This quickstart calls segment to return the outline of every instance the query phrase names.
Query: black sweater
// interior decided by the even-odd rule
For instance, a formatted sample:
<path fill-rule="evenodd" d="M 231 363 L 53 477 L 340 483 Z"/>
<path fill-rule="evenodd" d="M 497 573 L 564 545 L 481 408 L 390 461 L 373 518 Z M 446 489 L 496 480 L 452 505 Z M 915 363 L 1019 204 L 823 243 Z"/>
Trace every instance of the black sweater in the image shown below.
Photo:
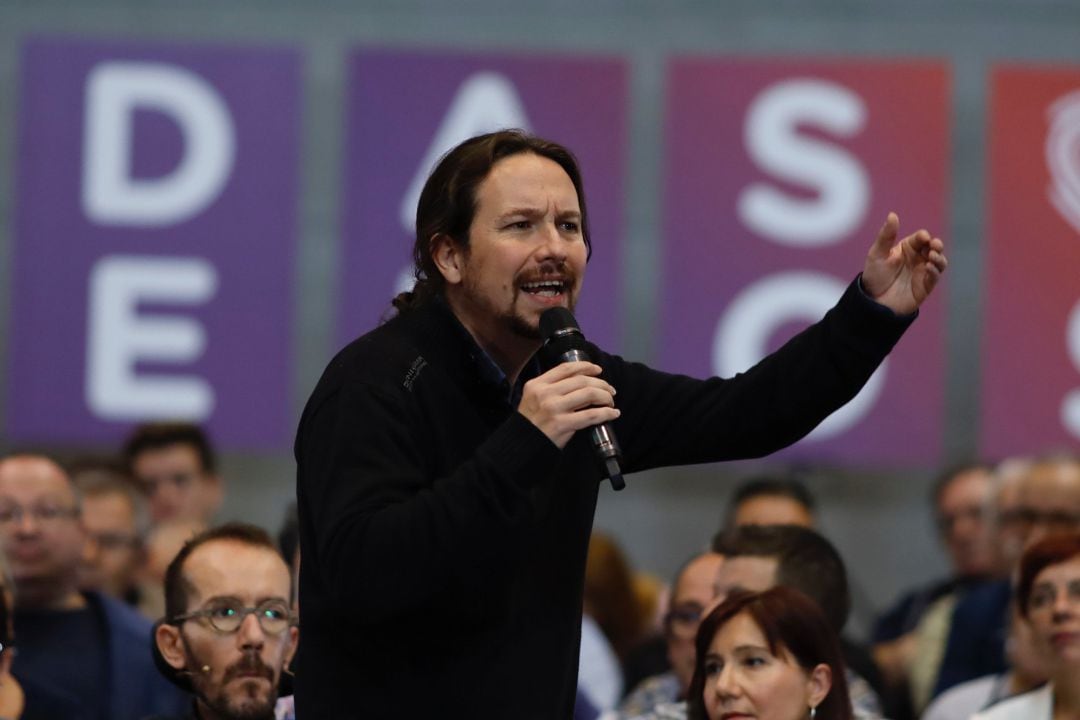
<path fill-rule="evenodd" d="M 398 316 L 347 346 L 331 362 L 306 405 L 297 437 L 298 495 L 302 556 L 300 586 L 301 637 L 296 680 L 296 706 L 299 719 L 433 717 L 570 718 L 575 694 L 585 558 L 601 475 L 585 433 L 577 433 L 562 452 L 508 403 L 508 388 L 492 383 L 479 349 L 441 301 Z M 832 411 L 853 397 L 911 322 L 866 299 L 854 283 L 827 316 L 747 372 L 730 379 L 699 380 L 660 372 L 593 349 L 623 413 L 613 426 L 624 450 L 624 471 L 766 455 L 801 438 Z"/>

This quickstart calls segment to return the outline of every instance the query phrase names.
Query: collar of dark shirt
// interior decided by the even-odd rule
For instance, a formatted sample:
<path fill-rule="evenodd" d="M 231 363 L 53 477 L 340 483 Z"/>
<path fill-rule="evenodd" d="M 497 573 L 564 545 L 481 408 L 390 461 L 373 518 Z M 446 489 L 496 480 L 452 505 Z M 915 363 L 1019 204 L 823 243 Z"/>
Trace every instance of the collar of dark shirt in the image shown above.
<path fill-rule="evenodd" d="M 441 296 L 436 296 L 434 299 L 452 319 L 452 323 L 458 333 L 460 333 L 468 349 L 469 360 L 476 370 L 482 382 L 497 391 L 500 397 L 505 398 L 509 407 L 516 408 L 520 401 L 525 382 L 541 373 L 538 357 L 534 355 L 526 365 L 514 386 L 510 387 L 507 376 L 498 364 L 477 343 Z"/>

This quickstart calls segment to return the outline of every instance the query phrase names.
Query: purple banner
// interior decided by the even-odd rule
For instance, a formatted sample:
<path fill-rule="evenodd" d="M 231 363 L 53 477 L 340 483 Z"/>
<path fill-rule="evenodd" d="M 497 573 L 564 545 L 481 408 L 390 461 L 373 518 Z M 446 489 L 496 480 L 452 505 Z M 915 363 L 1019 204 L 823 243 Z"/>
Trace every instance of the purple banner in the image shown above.
<path fill-rule="evenodd" d="M 299 59 L 295 51 L 43 39 L 28 42 L 22 54 L 14 260 L 13 326 L 6 421 L 11 438 L 22 442 L 79 443 L 115 442 L 136 422 L 165 418 L 204 423 L 221 446 L 233 448 L 281 448 L 292 433 L 291 368 L 292 271 L 295 241 L 299 123 Z"/>
<path fill-rule="evenodd" d="M 890 210 L 898 212 L 903 236 L 924 226 L 940 236 L 948 231 L 945 210 L 948 158 L 948 77 L 942 63 L 927 62 L 684 59 L 671 64 L 667 112 L 663 293 L 661 343 L 663 368 L 699 375 L 731 376 L 746 369 L 830 308 L 863 265 L 867 251 Z M 939 460 L 943 401 L 945 287 L 939 287 L 907 334 L 860 395 L 786 455 L 815 460 L 933 465 Z"/>
<path fill-rule="evenodd" d="M 350 57 L 344 204 L 344 263 L 338 326 L 341 345 L 372 328 L 388 313 L 393 295 L 411 284 L 415 210 L 420 188 L 438 158 L 457 143 L 473 135 L 508 127 L 519 127 L 567 145 L 579 158 L 584 178 L 594 255 L 589 263 L 577 316 L 586 336 L 607 350 L 618 350 L 618 283 L 622 234 L 622 202 L 626 98 L 625 67 L 620 60 L 533 56 L 485 56 L 441 53 L 359 50 Z"/>

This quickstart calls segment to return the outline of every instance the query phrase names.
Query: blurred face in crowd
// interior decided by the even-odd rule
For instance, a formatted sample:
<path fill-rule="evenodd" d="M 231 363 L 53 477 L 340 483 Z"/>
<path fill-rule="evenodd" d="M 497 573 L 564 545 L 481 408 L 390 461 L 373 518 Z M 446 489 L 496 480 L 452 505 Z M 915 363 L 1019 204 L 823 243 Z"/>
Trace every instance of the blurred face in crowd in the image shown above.
<path fill-rule="evenodd" d="M 130 497 L 118 491 L 89 494 L 83 498 L 82 507 L 83 523 L 91 541 L 91 549 L 87 562 L 83 565 L 80 585 L 85 588 L 99 589 L 116 597 L 121 597 L 133 587 L 143 556 L 137 530 L 136 510 Z"/>
<path fill-rule="evenodd" d="M 715 596 L 713 606 L 719 605 L 732 591 L 739 590 L 758 592 L 766 590 L 776 585 L 779 562 L 776 557 L 756 556 L 747 555 L 726 558 L 717 573 L 714 586 Z"/>
<path fill-rule="evenodd" d="M 795 525 L 812 529 L 814 524 L 813 516 L 803 504 L 790 496 L 765 494 L 748 498 L 739 504 L 733 520 L 734 526 L 755 525 Z"/>
<path fill-rule="evenodd" d="M 774 655 L 763 633 L 749 613 L 743 612 L 734 616 L 719 628 L 709 647 L 705 660 L 704 704 L 710 720 L 754 718 L 758 720 L 806 720 L 810 708 L 819 705 L 831 687 L 831 669 L 822 663 L 808 672 L 780 645 Z"/>
<path fill-rule="evenodd" d="M 584 277 L 587 251 L 581 226 L 581 212 L 573 182 L 564 169 L 555 161 L 530 153 L 520 153 L 498 160 L 476 190 L 476 211 L 469 230 L 469 243 L 467 248 L 444 236 L 433 253 L 447 284 L 447 297 L 456 315 L 483 347 L 502 346 L 509 337 L 532 342 L 539 339 L 539 316 L 544 310 L 557 306 L 573 309 Z"/>
<path fill-rule="evenodd" d="M 706 553 L 689 562 L 680 575 L 672 593 L 669 612 L 665 620 L 668 654 L 672 667 L 679 680 L 681 689 L 685 694 L 693 675 L 696 656 L 694 641 L 703 613 L 713 602 L 713 587 L 718 569 L 723 561 L 723 556 L 715 553 Z"/>
<path fill-rule="evenodd" d="M 199 613 L 206 615 L 183 620 L 178 626 L 160 625 L 155 638 L 164 658 L 173 667 L 194 673 L 191 678 L 203 717 L 224 718 L 272 719 L 281 672 L 291 659 L 298 641 L 298 631 L 289 618 L 290 575 L 286 564 L 274 550 L 229 539 L 208 541 L 194 550 L 184 563 L 183 576 L 190 585 L 186 614 Z M 230 622 L 236 628 L 230 632 L 214 626 Z M 242 609 L 258 607 L 260 611 L 244 614 Z"/>
<path fill-rule="evenodd" d="M 151 518 L 155 523 L 167 520 L 193 520 L 210 521 L 221 505 L 222 493 L 220 478 L 203 467 L 199 454 L 195 447 L 182 442 L 157 448 L 145 449 L 134 457 L 131 464 L 134 477 L 147 493 Z"/>
<path fill-rule="evenodd" d="M 55 463 L 43 456 L 13 456 L 0 462 L 0 537 L 14 577 L 19 602 L 32 606 L 69 601 L 77 585 L 78 573 L 86 546 L 86 536 L 80 521 L 75 493 L 64 471 Z"/>
<path fill-rule="evenodd" d="M 954 477 L 942 490 L 938 498 L 937 521 L 955 573 L 962 576 L 989 574 L 994 568 L 994 558 L 987 519 L 987 515 L 992 491 L 992 479 L 988 470 L 979 468 L 965 471 Z"/>
<path fill-rule="evenodd" d="M 1064 562 L 1047 566 L 1035 578 L 1028 601 L 1028 617 L 1037 643 L 1052 660 L 1055 676 L 1064 671 L 1075 677 L 1080 671 L 1080 554 Z"/>
<path fill-rule="evenodd" d="M 1001 522 L 1025 547 L 1048 535 L 1080 530 L 1080 465 L 1072 462 L 1052 460 L 1034 463 L 1020 483 L 1017 493 L 1016 505 L 1001 516 Z"/>

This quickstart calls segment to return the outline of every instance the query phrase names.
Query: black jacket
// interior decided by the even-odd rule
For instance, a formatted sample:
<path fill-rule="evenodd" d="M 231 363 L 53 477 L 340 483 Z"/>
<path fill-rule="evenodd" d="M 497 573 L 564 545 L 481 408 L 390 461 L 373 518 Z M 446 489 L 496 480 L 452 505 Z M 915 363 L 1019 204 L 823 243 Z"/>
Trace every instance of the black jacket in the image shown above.
<path fill-rule="evenodd" d="M 301 637 L 295 680 L 298 718 L 467 717 L 570 718 L 575 694 L 585 558 L 601 476 L 586 434 L 578 433 L 562 452 L 509 404 L 509 388 L 492 384 L 479 350 L 442 301 L 398 316 L 347 346 L 330 363 L 305 408 L 296 443 L 301 548 Z M 614 426 L 624 450 L 624 471 L 765 455 L 800 439 L 832 411 L 853 397 L 911 322 L 866 299 L 854 283 L 826 317 L 747 372 L 732 379 L 699 380 L 660 372 L 593 349 L 623 413 Z"/>

